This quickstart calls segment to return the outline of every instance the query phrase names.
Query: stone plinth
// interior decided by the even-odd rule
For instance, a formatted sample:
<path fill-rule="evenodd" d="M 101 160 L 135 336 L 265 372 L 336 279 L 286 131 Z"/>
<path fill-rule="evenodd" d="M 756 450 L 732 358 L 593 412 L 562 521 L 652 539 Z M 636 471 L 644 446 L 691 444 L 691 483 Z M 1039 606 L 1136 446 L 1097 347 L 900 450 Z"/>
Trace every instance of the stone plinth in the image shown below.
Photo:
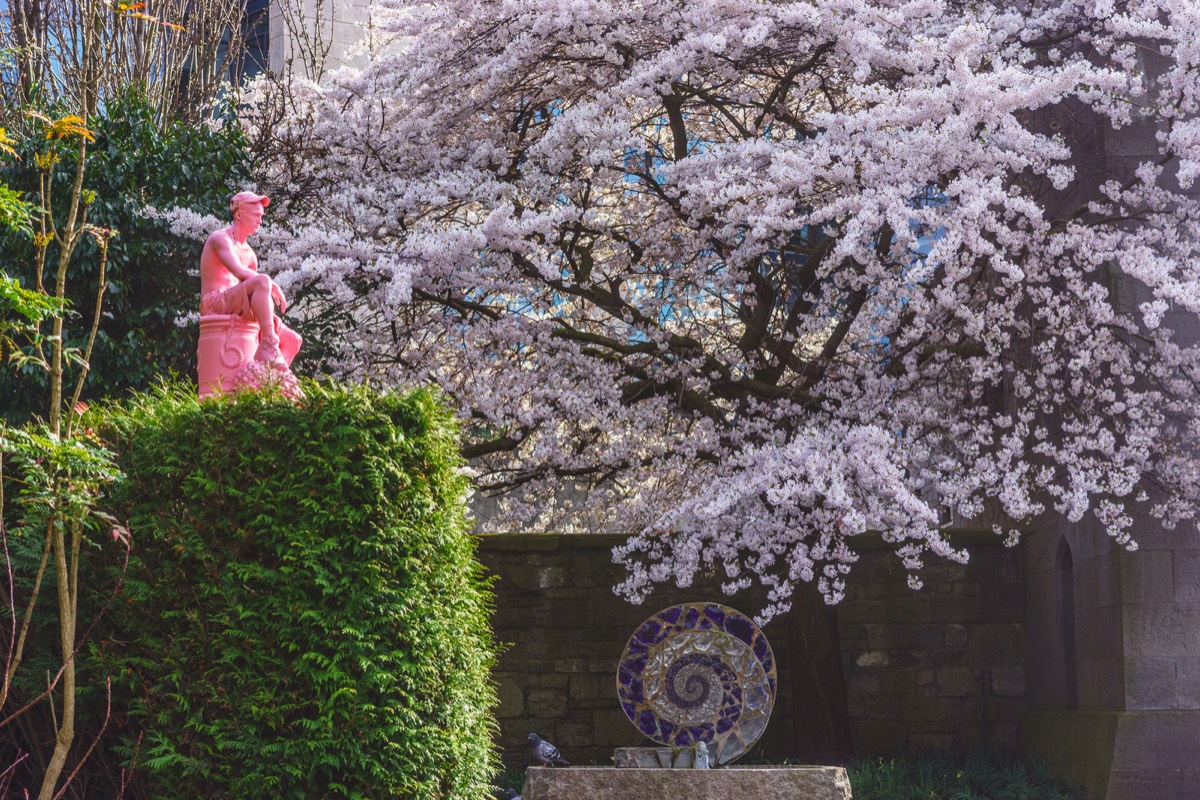
<path fill-rule="evenodd" d="M 614 765 L 621 768 L 650 768 L 691 769 L 695 758 L 695 747 L 672 748 L 668 747 L 623 747 L 615 749 L 613 759 Z"/>
<path fill-rule="evenodd" d="M 204 397 L 215 392 L 229 392 L 234 390 L 233 376 L 254 358 L 258 348 L 259 324 L 234 315 L 205 315 L 200 318 L 197 357 L 199 396 Z"/>
<path fill-rule="evenodd" d="M 851 788 L 847 774 L 842 767 L 791 766 L 742 767 L 732 766 L 712 770 L 651 769 L 603 767 L 529 768 L 521 797 L 525 800 L 627 800 L 631 798 L 685 798 L 689 800 L 808 800 L 851 800 Z"/>

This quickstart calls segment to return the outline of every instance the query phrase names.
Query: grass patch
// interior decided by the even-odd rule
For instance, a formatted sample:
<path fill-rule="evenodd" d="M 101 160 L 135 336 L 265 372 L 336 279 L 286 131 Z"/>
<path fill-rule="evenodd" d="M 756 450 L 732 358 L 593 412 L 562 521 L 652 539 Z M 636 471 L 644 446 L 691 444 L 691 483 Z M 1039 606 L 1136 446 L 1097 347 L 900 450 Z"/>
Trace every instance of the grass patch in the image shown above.
<path fill-rule="evenodd" d="M 938 754 L 916 758 L 860 759 L 847 764 L 854 800 L 1076 800 L 1075 796 L 1043 767 L 987 753 L 977 753 L 966 755 Z"/>

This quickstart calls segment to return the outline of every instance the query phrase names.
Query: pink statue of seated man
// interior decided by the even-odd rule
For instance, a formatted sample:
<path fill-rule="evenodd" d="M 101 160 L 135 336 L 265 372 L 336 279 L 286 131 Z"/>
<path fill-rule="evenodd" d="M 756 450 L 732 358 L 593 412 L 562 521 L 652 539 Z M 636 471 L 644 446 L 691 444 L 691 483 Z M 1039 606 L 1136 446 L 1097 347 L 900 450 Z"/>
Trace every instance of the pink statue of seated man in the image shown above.
<path fill-rule="evenodd" d="M 259 272 L 256 254 L 247 241 L 260 227 L 269 198 L 245 191 L 236 194 L 230 199 L 231 224 L 211 233 L 204 244 L 200 259 L 201 294 L 200 309 L 201 318 L 208 315 L 230 315 L 257 322 L 259 326 L 259 341 L 254 360 L 287 369 L 300 349 L 302 338 L 286 326 L 274 312 L 276 303 L 281 313 L 286 310 L 286 298 L 268 275 Z"/>

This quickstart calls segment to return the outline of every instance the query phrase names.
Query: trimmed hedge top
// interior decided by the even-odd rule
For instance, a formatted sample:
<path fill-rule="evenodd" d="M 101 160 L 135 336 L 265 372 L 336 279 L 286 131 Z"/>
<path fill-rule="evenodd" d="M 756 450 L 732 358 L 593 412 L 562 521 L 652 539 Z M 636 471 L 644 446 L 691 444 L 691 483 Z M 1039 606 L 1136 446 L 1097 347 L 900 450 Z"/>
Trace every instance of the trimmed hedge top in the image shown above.
<path fill-rule="evenodd" d="M 452 418 L 426 390 L 398 395 L 306 383 L 306 398 L 297 404 L 269 394 L 246 393 L 198 402 L 189 387 L 163 389 L 102 410 L 101 428 L 128 477 L 113 499 L 117 515 L 128 522 L 135 544 L 117 627 L 102 657 L 133 699 L 130 736 L 145 732 L 137 762 L 162 797 L 289 798 L 479 798 L 498 764 L 492 743 L 494 691 L 489 675 L 495 649 L 489 625 L 491 594 L 467 531 L 457 435 Z"/>

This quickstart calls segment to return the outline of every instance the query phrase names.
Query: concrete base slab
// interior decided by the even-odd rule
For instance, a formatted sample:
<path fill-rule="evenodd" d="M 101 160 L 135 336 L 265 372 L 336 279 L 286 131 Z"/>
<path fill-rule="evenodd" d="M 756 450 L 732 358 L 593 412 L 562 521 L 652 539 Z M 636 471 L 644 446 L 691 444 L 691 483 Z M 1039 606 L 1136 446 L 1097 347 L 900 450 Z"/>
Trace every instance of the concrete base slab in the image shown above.
<path fill-rule="evenodd" d="M 709 770 L 624 768 L 604 767 L 529 768 L 521 797 L 525 800 L 629 800 L 633 798 L 684 798 L 694 800 L 851 800 L 851 788 L 847 774 L 842 767 L 790 766 L 739 767 L 732 766 Z"/>

